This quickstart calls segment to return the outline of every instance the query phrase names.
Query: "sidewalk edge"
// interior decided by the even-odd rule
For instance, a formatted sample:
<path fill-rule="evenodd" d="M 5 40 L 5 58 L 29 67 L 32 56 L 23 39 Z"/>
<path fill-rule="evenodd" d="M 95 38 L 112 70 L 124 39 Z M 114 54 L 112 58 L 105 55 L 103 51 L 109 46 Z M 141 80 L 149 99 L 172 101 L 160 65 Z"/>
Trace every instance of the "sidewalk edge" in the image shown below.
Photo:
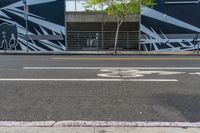
<path fill-rule="evenodd" d="M 143 122 L 135 122 L 117 121 L 57 121 L 59 122 L 53 121 L 29 121 L 31 122 L 25 121 L 0 121 L 0 127 L 170 127 L 193 128 L 200 128 L 200 122 L 149 122 L 151 121 Z"/>

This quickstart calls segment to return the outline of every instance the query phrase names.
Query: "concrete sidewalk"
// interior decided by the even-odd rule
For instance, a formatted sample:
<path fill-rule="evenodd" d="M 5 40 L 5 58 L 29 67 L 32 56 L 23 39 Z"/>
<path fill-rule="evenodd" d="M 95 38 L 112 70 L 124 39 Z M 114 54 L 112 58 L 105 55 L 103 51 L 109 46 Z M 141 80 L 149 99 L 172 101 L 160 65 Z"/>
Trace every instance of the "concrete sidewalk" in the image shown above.
<path fill-rule="evenodd" d="M 0 133 L 199 133 L 200 131 L 200 129 L 198 128 L 172 128 L 166 127 L 168 128 L 156 127 L 0 127 Z"/>
<path fill-rule="evenodd" d="M 54 121 L 47 121 L 23 122 L 1 121 L 0 124 L 0 133 L 199 133 L 200 131 L 200 123 L 180 122 L 129 122 L 105 121 L 62 121 L 58 122 Z"/>
<path fill-rule="evenodd" d="M 51 51 L 53 52 L 49 51 L 45 52 L 36 51 L 38 52 L 34 51 L 35 52 L 31 51 L 28 52 L 24 51 L 0 51 L 0 54 L 3 55 L 112 55 L 114 54 L 113 51 L 97 51 L 99 52 L 95 51 L 57 51 L 59 52 Z M 193 55 L 197 56 L 200 55 L 200 54 L 195 53 L 192 51 L 180 51 L 176 52 L 178 51 L 173 52 L 169 51 L 170 52 L 163 52 L 147 51 L 118 51 L 116 55 Z"/>

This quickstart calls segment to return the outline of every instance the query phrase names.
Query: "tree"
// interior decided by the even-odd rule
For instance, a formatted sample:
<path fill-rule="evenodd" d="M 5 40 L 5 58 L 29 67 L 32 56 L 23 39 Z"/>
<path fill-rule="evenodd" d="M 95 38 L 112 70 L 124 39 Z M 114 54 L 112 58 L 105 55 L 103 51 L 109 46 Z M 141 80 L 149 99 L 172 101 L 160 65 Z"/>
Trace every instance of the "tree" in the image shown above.
<path fill-rule="evenodd" d="M 115 54 L 117 51 L 117 45 L 119 32 L 120 28 L 124 21 L 126 17 L 130 16 L 131 15 L 136 15 L 140 14 L 141 10 L 141 5 L 145 6 L 152 7 L 155 5 L 155 0 L 90 0 L 86 2 L 85 7 L 91 9 L 92 9 L 96 11 L 97 10 L 102 8 L 100 7 L 104 7 L 101 9 L 109 15 L 115 16 L 117 19 L 117 26 L 115 39 L 114 50 Z"/>

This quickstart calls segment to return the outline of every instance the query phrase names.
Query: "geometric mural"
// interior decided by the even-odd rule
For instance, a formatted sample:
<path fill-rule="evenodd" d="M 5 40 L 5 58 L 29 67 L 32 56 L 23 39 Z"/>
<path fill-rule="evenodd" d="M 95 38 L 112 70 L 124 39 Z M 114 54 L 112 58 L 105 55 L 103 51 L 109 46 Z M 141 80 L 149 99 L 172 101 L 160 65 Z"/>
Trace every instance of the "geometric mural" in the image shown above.
<path fill-rule="evenodd" d="M 26 42 L 26 25 L 24 17 L 24 13 L 23 4 L 22 0 L 0 0 L 0 50 L 7 48 L 11 50 L 17 50 L 26 51 L 28 47 L 28 50 L 29 51 L 64 51 L 66 47 L 65 46 L 65 28 L 64 24 L 65 12 L 65 0 L 27 0 L 27 5 L 29 6 L 28 29 L 28 33 L 29 37 L 28 46 Z M 141 45 L 141 49 L 145 51 L 188 51 L 193 50 L 198 48 L 194 42 L 195 38 L 198 42 L 199 40 L 197 36 L 200 32 L 200 1 L 194 2 L 196 0 L 157 0 L 157 4 L 154 8 L 142 7 L 142 15 L 141 30 L 142 34 Z M 3 30 L 7 25 L 7 29 L 13 29 L 13 33 L 8 30 Z M 16 30 L 18 33 L 16 36 Z"/>
<path fill-rule="evenodd" d="M 194 45 L 194 39 L 199 42 L 198 36 L 197 36 L 200 32 L 200 4 L 197 0 L 197 2 L 186 0 L 188 1 L 182 0 L 157 0 L 157 3 L 154 9 L 146 7 L 142 7 L 142 16 L 141 29 L 142 35 L 141 46 L 142 50 L 147 51 L 188 51 L 193 50 L 198 48 L 198 45 Z"/>
<path fill-rule="evenodd" d="M 29 6 L 28 23 L 28 35 L 30 36 L 28 40 L 28 45 L 27 47 L 26 39 L 25 34 L 26 36 L 26 26 L 24 14 L 24 5 L 22 1 L 23 0 L 0 0 L 0 24 L 3 25 L 13 25 L 17 27 L 18 36 L 17 37 L 17 41 L 18 43 L 14 49 L 25 51 L 28 49 L 30 51 L 61 51 L 65 50 L 65 37 L 64 14 L 65 8 L 64 0 L 27 0 L 27 5 Z M 3 38 L 3 34 L 8 34 L 6 35 L 11 37 L 10 38 L 11 40 L 12 33 L 5 33 L 5 31 L 1 31 L 0 35 L 1 37 L 0 38 Z M 1 44 L 0 46 L 4 46 Z M 6 47 L 10 47 L 9 45 Z"/>

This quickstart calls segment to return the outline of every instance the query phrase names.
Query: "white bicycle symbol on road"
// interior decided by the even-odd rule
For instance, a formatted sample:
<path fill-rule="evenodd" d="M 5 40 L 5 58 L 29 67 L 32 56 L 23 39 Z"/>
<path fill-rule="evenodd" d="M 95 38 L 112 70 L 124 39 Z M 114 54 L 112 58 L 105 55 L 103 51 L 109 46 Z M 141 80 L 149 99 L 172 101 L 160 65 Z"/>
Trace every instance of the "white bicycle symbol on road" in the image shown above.
<path fill-rule="evenodd" d="M 144 77 L 146 75 L 157 74 L 161 76 L 171 75 L 184 74 L 187 72 L 181 72 L 165 71 L 150 71 L 134 70 L 122 70 L 118 69 L 120 70 L 100 70 L 101 72 L 105 72 L 107 73 L 97 74 L 99 77 L 104 77 L 119 78 L 124 77 L 122 78 L 127 78 Z"/>

